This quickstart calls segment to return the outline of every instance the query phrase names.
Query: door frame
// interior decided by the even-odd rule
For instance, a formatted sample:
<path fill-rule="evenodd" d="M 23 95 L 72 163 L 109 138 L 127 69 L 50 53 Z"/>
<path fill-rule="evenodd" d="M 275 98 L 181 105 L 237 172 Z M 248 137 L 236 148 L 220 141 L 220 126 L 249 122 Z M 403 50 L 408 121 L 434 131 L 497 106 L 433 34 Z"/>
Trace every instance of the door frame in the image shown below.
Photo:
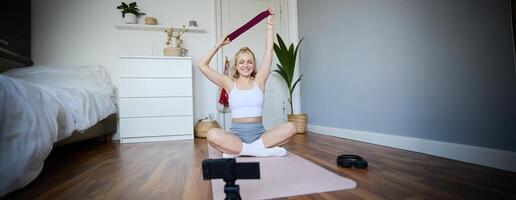
<path fill-rule="evenodd" d="M 282 39 L 290 42 L 297 43 L 299 39 L 298 36 L 298 28 L 297 5 L 297 0 L 280 0 L 281 7 L 282 19 L 281 18 L 282 26 L 282 34 L 286 37 Z M 215 41 L 217 42 L 222 36 L 222 0 L 215 0 Z M 301 108 L 300 93 L 299 89 L 302 84 L 302 80 L 296 88 L 293 93 L 293 107 L 294 113 L 301 113 Z M 223 60 L 222 53 L 219 52 L 214 56 L 217 63 L 216 66 L 218 72 L 223 72 L 224 65 L 220 64 Z M 218 122 L 225 124 L 220 120 L 224 120 L 222 114 L 217 111 L 216 117 Z M 299 77 L 299 55 L 296 62 L 298 65 L 297 69 L 294 73 L 294 77 Z M 286 109 L 286 114 L 290 112 L 288 103 L 285 103 L 287 108 Z M 284 99 L 284 102 L 288 102 L 289 99 Z M 288 94 L 285 94 L 284 97 L 288 98 Z"/>

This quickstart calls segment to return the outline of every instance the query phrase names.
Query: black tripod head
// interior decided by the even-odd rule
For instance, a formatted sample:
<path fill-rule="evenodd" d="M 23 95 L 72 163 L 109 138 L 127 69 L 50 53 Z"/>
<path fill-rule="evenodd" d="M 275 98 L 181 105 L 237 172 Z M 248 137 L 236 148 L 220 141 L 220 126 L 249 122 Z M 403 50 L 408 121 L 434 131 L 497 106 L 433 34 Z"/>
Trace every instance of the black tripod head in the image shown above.
<path fill-rule="evenodd" d="M 237 200 L 241 199 L 239 191 L 239 185 L 236 185 L 235 183 L 237 179 L 260 179 L 260 174 L 259 163 L 255 162 L 237 163 L 235 158 L 228 159 L 209 159 L 203 160 L 202 166 L 203 172 L 203 176 L 204 180 L 219 179 L 223 179 L 225 182 L 224 191 L 226 195 L 226 200 Z"/>

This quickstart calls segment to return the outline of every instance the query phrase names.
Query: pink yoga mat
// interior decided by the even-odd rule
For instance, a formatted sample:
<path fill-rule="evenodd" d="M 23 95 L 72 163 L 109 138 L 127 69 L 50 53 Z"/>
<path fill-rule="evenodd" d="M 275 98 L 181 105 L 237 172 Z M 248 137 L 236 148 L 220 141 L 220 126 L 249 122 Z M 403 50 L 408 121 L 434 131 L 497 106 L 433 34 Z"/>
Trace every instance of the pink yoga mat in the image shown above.
<path fill-rule="evenodd" d="M 265 158 L 243 157 L 237 158 L 237 162 L 260 162 L 261 179 L 257 180 L 237 180 L 236 184 L 240 185 L 240 193 L 243 199 L 266 199 L 317 193 L 355 188 L 357 183 L 350 179 L 342 177 L 314 164 L 307 160 L 288 151 L 287 157 L 271 157 Z M 224 186 L 224 182 L 220 179 L 211 180 L 213 199 L 216 200 L 224 199 L 225 195 L 223 190 Z M 221 153 L 209 146 L 209 158 L 221 158 Z"/>

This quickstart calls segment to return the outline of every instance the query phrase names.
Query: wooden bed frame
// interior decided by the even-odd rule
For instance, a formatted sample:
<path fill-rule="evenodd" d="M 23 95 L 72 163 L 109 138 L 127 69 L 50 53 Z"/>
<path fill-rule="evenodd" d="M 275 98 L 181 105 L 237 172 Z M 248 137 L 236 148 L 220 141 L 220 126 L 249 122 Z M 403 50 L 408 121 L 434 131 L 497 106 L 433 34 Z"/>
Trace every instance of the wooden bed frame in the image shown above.
<path fill-rule="evenodd" d="M 96 124 L 83 132 L 75 132 L 69 137 L 58 142 L 54 143 L 54 147 L 61 146 L 69 144 L 87 140 L 97 138 L 103 137 L 105 141 L 111 141 L 112 136 L 117 132 L 117 114 L 113 114 L 100 121 Z"/>

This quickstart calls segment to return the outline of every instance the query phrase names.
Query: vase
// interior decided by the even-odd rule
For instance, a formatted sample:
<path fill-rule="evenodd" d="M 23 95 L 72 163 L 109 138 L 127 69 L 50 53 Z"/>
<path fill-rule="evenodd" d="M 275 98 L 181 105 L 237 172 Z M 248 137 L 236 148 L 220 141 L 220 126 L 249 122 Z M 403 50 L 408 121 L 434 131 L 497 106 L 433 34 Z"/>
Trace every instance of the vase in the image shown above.
<path fill-rule="evenodd" d="M 164 56 L 185 56 L 187 51 L 187 49 L 174 47 L 167 47 L 163 49 Z"/>

